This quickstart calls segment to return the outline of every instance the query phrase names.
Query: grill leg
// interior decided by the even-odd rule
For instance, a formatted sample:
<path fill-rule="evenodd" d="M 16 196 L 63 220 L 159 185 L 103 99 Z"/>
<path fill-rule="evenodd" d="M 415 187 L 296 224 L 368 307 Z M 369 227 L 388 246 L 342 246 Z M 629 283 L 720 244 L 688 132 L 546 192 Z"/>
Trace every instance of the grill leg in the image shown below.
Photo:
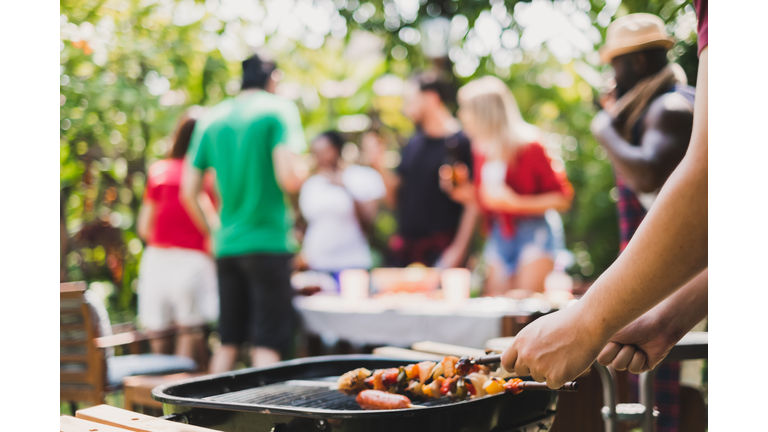
<path fill-rule="evenodd" d="M 593 365 L 601 379 L 603 390 L 603 402 L 604 406 L 602 410 L 602 414 L 605 426 L 605 432 L 617 432 L 616 392 L 616 388 L 613 377 L 608 368 L 596 362 Z"/>
<path fill-rule="evenodd" d="M 646 407 L 645 411 L 642 430 L 644 432 L 654 432 L 655 428 L 654 421 L 654 381 L 656 374 L 656 369 L 640 374 L 639 383 L 640 403 Z"/>

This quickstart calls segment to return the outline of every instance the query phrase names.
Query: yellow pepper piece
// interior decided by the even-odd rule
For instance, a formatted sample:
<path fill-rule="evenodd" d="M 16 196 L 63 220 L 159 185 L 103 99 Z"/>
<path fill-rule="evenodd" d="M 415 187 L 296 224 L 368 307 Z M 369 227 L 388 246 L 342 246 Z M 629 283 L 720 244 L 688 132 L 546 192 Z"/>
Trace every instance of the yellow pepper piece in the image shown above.
<path fill-rule="evenodd" d="M 482 386 L 486 393 L 490 394 L 494 394 L 499 393 L 504 391 L 503 383 L 496 379 L 492 379 L 485 382 L 486 383 Z"/>
<path fill-rule="evenodd" d="M 419 376 L 419 366 L 415 364 L 414 365 L 410 365 L 405 367 L 406 378 L 410 380 L 416 378 Z"/>

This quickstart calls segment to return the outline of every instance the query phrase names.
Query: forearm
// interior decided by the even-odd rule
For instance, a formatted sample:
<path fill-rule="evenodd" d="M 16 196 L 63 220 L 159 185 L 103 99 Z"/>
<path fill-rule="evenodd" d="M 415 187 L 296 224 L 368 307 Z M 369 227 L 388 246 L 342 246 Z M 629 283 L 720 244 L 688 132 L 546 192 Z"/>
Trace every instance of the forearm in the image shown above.
<path fill-rule="evenodd" d="M 661 328 L 667 329 L 674 340 L 679 340 L 697 324 L 707 317 L 708 313 L 708 268 L 668 298 L 651 310 L 648 314 L 653 314 L 660 324 Z"/>
<path fill-rule="evenodd" d="M 459 248 L 464 254 L 467 251 L 476 225 L 479 213 L 479 209 L 477 205 L 473 203 L 470 203 L 465 205 L 456 235 L 453 240 L 452 244 Z"/>
<path fill-rule="evenodd" d="M 202 188 L 202 173 L 194 167 L 187 166 L 182 177 L 182 183 L 180 193 L 180 202 L 187 212 L 193 223 L 204 236 L 210 235 L 210 230 L 198 198 Z"/>
<path fill-rule="evenodd" d="M 369 233 L 373 227 L 373 221 L 375 218 L 378 206 L 376 201 L 361 202 L 353 199 L 354 205 L 355 215 L 364 233 Z"/>
<path fill-rule="evenodd" d="M 145 199 L 139 212 L 137 223 L 137 232 L 140 238 L 147 242 L 150 240 L 150 235 L 152 228 L 154 216 L 154 206 L 152 202 L 146 199 Z"/>
<path fill-rule="evenodd" d="M 282 145 L 277 147 L 273 151 L 273 164 L 277 180 L 279 185 L 286 193 L 291 194 L 298 193 L 304 181 L 307 179 L 309 170 L 304 162 L 299 155 L 292 152 L 287 146 Z"/>
<path fill-rule="evenodd" d="M 503 210 L 512 213 L 534 215 L 543 215 L 548 209 L 553 209 L 559 212 L 567 211 L 570 207 L 571 203 L 571 197 L 565 195 L 559 192 L 550 192 L 546 193 L 533 195 L 518 195 L 513 202 L 506 202 Z"/>
<path fill-rule="evenodd" d="M 372 164 L 372 166 L 381 176 L 385 186 L 386 192 L 383 201 L 386 206 L 391 209 L 395 209 L 397 206 L 397 195 L 401 180 L 397 174 L 391 171 L 380 164 Z"/>
<path fill-rule="evenodd" d="M 214 231 L 220 227 L 220 219 L 215 207 L 210 197 L 207 193 L 203 192 L 198 195 L 198 202 L 199 204 L 207 224 L 210 230 Z"/>
<path fill-rule="evenodd" d="M 659 196 L 627 247 L 617 260 L 595 283 L 581 300 L 585 313 L 602 334 L 610 336 L 662 301 L 699 274 L 708 266 L 707 250 L 708 246 L 708 180 L 707 49 L 701 55 L 695 107 L 693 134 L 686 156 L 667 181 Z"/>

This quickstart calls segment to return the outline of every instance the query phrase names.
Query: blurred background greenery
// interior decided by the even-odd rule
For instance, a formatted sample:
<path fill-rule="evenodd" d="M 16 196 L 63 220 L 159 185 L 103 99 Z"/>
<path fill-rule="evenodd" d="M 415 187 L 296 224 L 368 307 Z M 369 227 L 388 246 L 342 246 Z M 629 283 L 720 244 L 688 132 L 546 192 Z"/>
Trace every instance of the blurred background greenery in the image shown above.
<path fill-rule="evenodd" d="M 106 300 L 113 322 L 131 321 L 135 317 L 137 268 L 144 245 L 136 233 L 136 219 L 141 202 L 147 167 L 166 154 L 177 118 L 190 105 L 210 106 L 239 91 L 240 62 L 256 50 L 268 50 L 285 73 L 277 92 L 297 101 L 308 139 L 328 128 L 340 128 L 351 143 L 358 143 L 360 134 L 373 127 L 389 141 L 392 166 L 414 126 L 400 113 L 402 81 L 412 73 L 433 67 L 435 56 L 448 56 L 436 64 L 452 71 L 458 85 L 480 76 L 493 74 L 508 82 L 526 119 L 545 130 L 547 150 L 554 159 L 564 164 L 577 193 L 572 210 L 563 215 L 567 246 L 575 258 L 567 271 L 576 278 L 595 279 L 617 257 L 618 241 L 613 176 L 606 151 L 595 142 L 589 130 L 599 89 L 610 76 L 610 69 L 598 63 L 597 52 L 608 24 L 621 15 L 645 11 L 662 16 L 677 41 L 669 57 L 683 66 L 694 86 L 697 66 L 695 16 L 690 0 L 577 0 L 573 1 L 431 0 L 298 0 L 62 0 L 60 54 L 60 180 L 62 209 L 68 245 L 61 263 L 66 280 L 84 280 Z M 377 220 L 375 246 L 381 249 L 396 227 L 394 217 L 384 210 Z M 357 148 L 350 145 L 344 156 L 354 160 Z"/>

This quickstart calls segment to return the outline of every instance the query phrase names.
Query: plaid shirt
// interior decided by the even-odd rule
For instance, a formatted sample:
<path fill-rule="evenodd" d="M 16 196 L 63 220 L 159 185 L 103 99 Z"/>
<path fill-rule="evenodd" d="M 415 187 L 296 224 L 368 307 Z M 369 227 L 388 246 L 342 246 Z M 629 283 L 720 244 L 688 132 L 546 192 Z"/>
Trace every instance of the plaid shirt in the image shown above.
<path fill-rule="evenodd" d="M 616 186 L 619 192 L 619 197 L 617 205 L 620 235 L 620 251 L 623 251 L 632 237 L 639 227 L 647 212 L 641 204 L 633 191 L 628 188 L 620 176 L 616 173 L 615 180 Z"/>

